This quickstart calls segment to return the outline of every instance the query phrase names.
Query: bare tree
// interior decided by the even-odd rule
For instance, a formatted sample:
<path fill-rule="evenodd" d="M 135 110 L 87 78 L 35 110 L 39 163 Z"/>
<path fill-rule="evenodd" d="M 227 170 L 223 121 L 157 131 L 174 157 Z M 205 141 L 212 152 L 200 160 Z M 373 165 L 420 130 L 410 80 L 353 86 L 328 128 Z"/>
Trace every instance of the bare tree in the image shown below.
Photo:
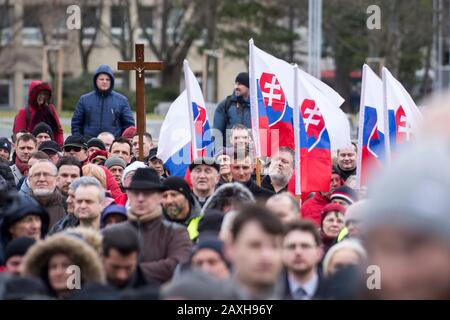
<path fill-rule="evenodd" d="M 82 22 L 81 27 L 78 31 L 78 48 L 79 48 L 83 73 L 87 73 L 89 65 L 89 59 L 96 42 L 98 34 L 99 34 L 101 21 L 100 16 L 103 10 L 104 6 L 104 0 L 100 0 L 96 6 L 89 4 L 89 5 L 84 1 L 80 3 L 80 7 L 82 15 Z"/>
<path fill-rule="evenodd" d="M 160 10 L 159 18 L 161 19 L 161 25 L 159 29 L 159 35 L 155 37 L 147 31 L 148 25 L 143 15 L 139 15 L 138 20 L 144 36 L 148 42 L 150 48 L 157 59 L 164 61 L 164 65 L 161 75 L 161 85 L 174 88 L 179 85 L 183 61 L 186 57 L 195 40 L 204 35 L 207 42 L 210 44 L 214 42 L 214 27 L 212 18 L 217 14 L 217 0 L 208 1 L 194 0 L 182 0 L 178 1 L 168 0 L 162 0 L 157 3 L 156 8 Z M 138 0 L 138 11 L 141 12 L 145 9 L 143 2 Z M 209 27 L 205 29 L 205 21 Z"/>
<path fill-rule="evenodd" d="M 108 27 L 100 23 L 100 30 L 103 35 L 107 36 L 109 41 L 119 52 L 122 60 L 130 61 L 133 57 L 134 47 L 134 41 L 133 36 L 137 28 L 137 24 L 132 20 L 132 6 L 136 3 L 135 0 L 118 0 L 111 10 L 111 21 L 112 25 Z M 130 88 L 130 84 L 131 72 L 123 72 L 122 77 L 123 87 L 129 90 Z M 116 34 L 115 30 L 119 30 Z"/>

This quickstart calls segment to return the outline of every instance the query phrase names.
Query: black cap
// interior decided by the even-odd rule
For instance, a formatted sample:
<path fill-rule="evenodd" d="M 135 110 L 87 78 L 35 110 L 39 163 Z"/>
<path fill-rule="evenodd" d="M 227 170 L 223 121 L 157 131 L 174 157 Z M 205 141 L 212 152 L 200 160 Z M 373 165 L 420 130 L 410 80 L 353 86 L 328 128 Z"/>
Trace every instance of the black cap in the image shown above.
<path fill-rule="evenodd" d="M 34 128 L 32 132 L 32 133 L 36 138 L 39 134 L 43 133 L 47 133 L 53 140 L 53 131 L 49 125 L 44 122 L 39 122 Z"/>
<path fill-rule="evenodd" d="M 210 166 L 216 169 L 218 173 L 219 171 L 220 173 L 220 165 L 217 163 L 215 158 L 209 157 L 202 157 L 195 159 L 189 166 L 190 171 L 192 171 L 196 166 L 204 164 L 202 165 L 205 165 Z"/>
<path fill-rule="evenodd" d="M 248 89 L 249 87 L 249 74 L 246 72 L 240 72 L 236 77 L 235 82 L 239 83 L 246 86 Z"/>
<path fill-rule="evenodd" d="M 87 149 L 87 145 L 86 140 L 83 136 L 79 135 L 72 135 L 68 137 L 67 137 L 64 143 L 64 147 L 69 146 L 81 147 L 82 148 Z"/>
<path fill-rule="evenodd" d="M 160 182 L 159 175 L 154 169 L 150 168 L 138 168 L 135 172 L 134 176 L 132 178 L 130 185 L 124 189 L 131 190 L 153 190 L 162 192 L 164 190 Z"/>
<path fill-rule="evenodd" d="M 157 156 L 158 148 L 156 147 L 151 149 L 150 150 L 148 155 L 148 159 L 149 161 L 153 159 L 157 158 Z"/>
<path fill-rule="evenodd" d="M 62 152 L 62 149 L 60 145 L 56 142 L 52 140 L 48 140 L 41 143 L 38 149 L 40 151 L 46 152 L 47 151 L 51 151 L 56 153 L 61 152 Z"/>
<path fill-rule="evenodd" d="M 97 138 L 91 138 L 87 143 L 87 148 L 89 149 L 91 147 L 97 147 L 101 150 L 107 151 L 104 143 L 101 139 Z"/>
<path fill-rule="evenodd" d="M 4 137 L 0 137 L 0 149 L 2 149 L 7 150 L 10 154 L 12 149 L 12 145 L 11 143 L 8 139 Z"/>
<path fill-rule="evenodd" d="M 7 261 L 10 257 L 17 256 L 24 256 L 28 250 L 36 241 L 34 238 L 24 237 L 21 237 L 14 239 L 10 242 L 7 244 L 5 252 L 5 261 Z"/>
<path fill-rule="evenodd" d="M 184 195 L 186 199 L 188 199 L 191 204 L 195 203 L 192 197 L 188 183 L 182 178 L 181 177 L 171 176 L 173 177 L 169 177 L 163 181 L 162 185 L 165 190 L 172 190 L 177 191 Z"/>

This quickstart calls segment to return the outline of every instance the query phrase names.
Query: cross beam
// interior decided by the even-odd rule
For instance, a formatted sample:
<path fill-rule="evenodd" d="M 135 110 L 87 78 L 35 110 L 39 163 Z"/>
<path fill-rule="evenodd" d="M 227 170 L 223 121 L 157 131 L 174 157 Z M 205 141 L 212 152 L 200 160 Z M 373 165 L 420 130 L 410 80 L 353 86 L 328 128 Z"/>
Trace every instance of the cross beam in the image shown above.
<path fill-rule="evenodd" d="M 155 62 L 144 62 L 144 44 L 135 44 L 135 61 L 118 61 L 118 70 L 132 71 L 136 71 L 136 96 L 137 130 L 139 137 L 139 161 L 143 161 L 144 157 L 143 150 L 143 138 L 146 128 L 145 96 L 145 78 L 144 71 L 160 70 L 162 69 L 163 63 L 159 61 Z"/>

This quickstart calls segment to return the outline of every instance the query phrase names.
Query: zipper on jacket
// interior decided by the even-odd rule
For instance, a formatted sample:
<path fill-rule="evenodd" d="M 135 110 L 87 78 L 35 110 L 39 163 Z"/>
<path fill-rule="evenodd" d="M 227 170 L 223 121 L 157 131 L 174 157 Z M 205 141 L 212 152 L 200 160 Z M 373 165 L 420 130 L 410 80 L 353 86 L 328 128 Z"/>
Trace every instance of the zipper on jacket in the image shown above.
<path fill-rule="evenodd" d="M 102 99 L 101 109 L 100 124 L 100 130 L 102 133 L 103 129 L 103 120 L 104 106 L 105 98 L 103 94 L 101 95 Z"/>

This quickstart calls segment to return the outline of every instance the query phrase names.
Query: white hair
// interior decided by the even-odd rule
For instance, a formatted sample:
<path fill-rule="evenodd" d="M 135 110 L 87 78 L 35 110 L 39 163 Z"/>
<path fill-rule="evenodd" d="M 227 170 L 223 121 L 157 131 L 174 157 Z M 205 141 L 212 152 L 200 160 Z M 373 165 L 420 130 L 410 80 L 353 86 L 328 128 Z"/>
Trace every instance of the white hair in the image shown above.
<path fill-rule="evenodd" d="M 346 239 L 336 244 L 329 249 L 324 258 L 322 266 L 323 268 L 323 273 L 326 278 L 330 275 L 328 270 L 332 257 L 339 251 L 344 249 L 348 249 L 352 250 L 360 257 L 362 261 L 367 261 L 367 253 L 365 249 L 358 240 L 354 239 Z"/>

